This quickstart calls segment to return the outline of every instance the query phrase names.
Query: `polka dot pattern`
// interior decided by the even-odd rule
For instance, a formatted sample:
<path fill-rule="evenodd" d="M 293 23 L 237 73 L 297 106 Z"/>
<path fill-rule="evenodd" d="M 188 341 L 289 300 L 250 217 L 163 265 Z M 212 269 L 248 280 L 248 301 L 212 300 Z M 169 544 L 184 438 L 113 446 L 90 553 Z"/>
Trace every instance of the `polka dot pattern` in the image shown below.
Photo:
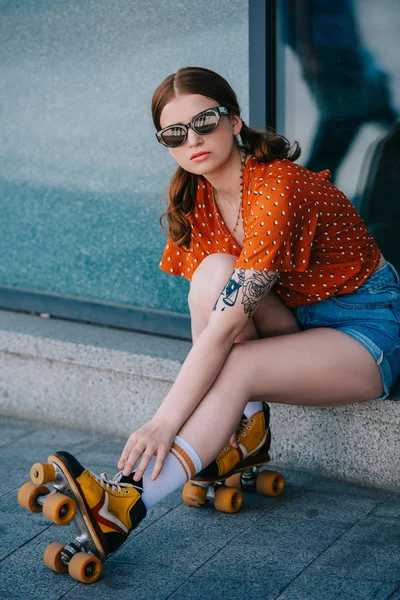
<path fill-rule="evenodd" d="M 219 214 L 220 229 L 212 207 L 211 188 L 208 182 L 199 182 L 194 210 L 189 217 L 192 229 L 190 251 L 186 252 L 180 248 L 169 237 L 159 267 L 166 272 L 184 277 L 190 280 L 195 270 L 206 256 L 213 253 L 228 253 L 237 257 L 236 268 L 280 271 L 280 276 L 274 287 L 275 291 L 289 307 L 311 304 L 323 300 L 334 294 L 350 293 L 359 287 L 375 269 L 379 260 L 379 248 L 351 201 L 331 183 L 329 169 L 315 173 L 286 159 L 276 160 L 269 163 L 259 163 L 253 157 L 248 160 L 244 172 L 244 190 L 243 223 L 245 235 L 242 246 L 233 240 Z"/>

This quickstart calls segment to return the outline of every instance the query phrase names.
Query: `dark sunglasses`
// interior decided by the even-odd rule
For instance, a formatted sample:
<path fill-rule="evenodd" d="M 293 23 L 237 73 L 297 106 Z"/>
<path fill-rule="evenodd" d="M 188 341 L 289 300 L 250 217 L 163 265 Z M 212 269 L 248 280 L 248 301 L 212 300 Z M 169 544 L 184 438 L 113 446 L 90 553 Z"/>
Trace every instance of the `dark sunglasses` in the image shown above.
<path fill-rule="evenodd" d="M 198 113 L 188 124 L 177 124 L 169 126 L 155 133 L 157 140 L 162 144 L 170 148 L 175 148 L 184 144 L 187 138 L 189 127 L 199 135 L 206 135 L 212 133 L 216 128 L 222 115 L 229 115 L 229 110 L 224 107 L 216 107 L 210 108 Z"/>

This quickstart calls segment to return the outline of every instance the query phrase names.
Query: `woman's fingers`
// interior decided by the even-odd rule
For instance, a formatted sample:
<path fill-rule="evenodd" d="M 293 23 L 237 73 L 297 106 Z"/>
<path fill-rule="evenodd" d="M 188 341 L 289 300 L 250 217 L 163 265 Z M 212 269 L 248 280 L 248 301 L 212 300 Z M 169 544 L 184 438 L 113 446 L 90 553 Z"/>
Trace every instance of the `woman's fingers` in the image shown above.
<path fill-rule="evenodd" d="M 154 452 L 150 450 L 146 450 L 143 454 L 139 464 L 135 471 L 135 473 L 133 479 L 135 481 L 139 481 L 143 475 L 143 474 L 147 467 L 154 454 Z"/>
<path fill-rule="evenodd" d="M 138 441 L 135 445 L 131 451 L 127 459 L 123 468 L 123 473 L 126 477 L 131 473 L 138 459 L 142 455 L 146 448 L 146 445 L 141 445 Z"/>
<path fill-rule="evenodd" d="M 137 443 L 122 466 L 118 467 L 123 470 L 123 475 L 127 476 L 131 473 L 139 457 L 142 456 L 139 464 L 135 470 L 135 474 L 133 478 L 134 481 L 139 481 L 154 455 L 156 456 L 155 464 L 152 472 L 151 479 L 155 480 L 161 471 L 168 452 L 165 448 L 161 448 L 157 449 L 153 447 L 140 447 L 138 443 Z M 120 460 L 119 465 L 122 464 Z"/>
<path fill-rule="evenodd" d="M 129 454 L 124 451 L 123 452 L 118 462 L 118 468 L 122 470 L 125 465 L 126 461 L 129 455 Z"/>
<path fill-rule="evenodd" d="M 151 479 L 154 480 L 157 478 L 160 473 L 167 455 L 168 454 L 167 450 L 163 448 L 158 450 L 154 467 L 151 475 Z"/>
<path fill-rule="evenodd" d="M 166 428 L 152 422 L 149 422 L 131 434 L 121 454 L 118 464 L 118 468 L 122 471 L 124 476 L 128 476 L 133 470 L 140 459 L 139 463 L 136 467 L 133 478 L 135 482 L 140 480 L 153 457 L 155 455 L 156 459 L 152 473 L 152 480 L 156 479 L 162 468 L 163 464 L 171 446 L 175 434 Z"/>
<path fill-rule="evenodd" d="M 130 455 L 132 450 L 136 443 L 136 439 L 132 434 L 128 439 L 128 440 L 123 450 L 120 458 L 118 462 L 118 467 L 119 469 L 123 469 Z"/>

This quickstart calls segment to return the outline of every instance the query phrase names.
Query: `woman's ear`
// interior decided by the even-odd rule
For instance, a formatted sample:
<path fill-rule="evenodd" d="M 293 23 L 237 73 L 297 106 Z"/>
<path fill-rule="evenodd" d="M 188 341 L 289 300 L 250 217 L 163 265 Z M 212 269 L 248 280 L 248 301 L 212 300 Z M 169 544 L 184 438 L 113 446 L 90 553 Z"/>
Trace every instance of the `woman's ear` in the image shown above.
<path fill-rule="evenodd" d="M 232 132 L 234 136 L 235 135 L 239 134 L 242 128 L 243 124 L 242 120 L 241 120 L 240 116 L 234 114 L 230 116 L 232 128 Z"/>

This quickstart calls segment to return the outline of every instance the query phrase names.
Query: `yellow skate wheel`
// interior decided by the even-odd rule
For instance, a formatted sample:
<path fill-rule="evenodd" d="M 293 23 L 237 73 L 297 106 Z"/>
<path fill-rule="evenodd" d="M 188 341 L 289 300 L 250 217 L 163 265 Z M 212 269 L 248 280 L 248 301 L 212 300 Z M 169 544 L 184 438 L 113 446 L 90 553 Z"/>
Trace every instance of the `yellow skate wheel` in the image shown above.
<path fill-rule="evenodd" d="M 30 477 L 32 482 L 38 485 L 49 483 L 55 480 L 56 474 L 54 466 L 48 463 L 40 463 L 38 462 L 33 465 L 30 471 Z"/>
<path fill-rule="evenodd" d="M 42 506 L 39 504 L 37 502 L 38 497 L 47 495 L 51 492 L 47 487 L 43 486 L 38 486 L 31 482 L 27 482 L 19 489 L 18 496 L 18 501 L 21 506 L 27 510 L 34 513 L 38 513 L 42 512 Z"/>
<path fill-rule="evenodd" d="M 47 519 L 58 525 L 67 525 L 74 519 L 77 509 L 75 501 L 71 498 L 58 492 L 50 495 L 45 501 L 43 505 L 43 516 Z"/>
<path fill-rule="evenodd" d="M 278 472 L 270 471 L 261 471 L 258 476 L 256 482 L 256 488 L 259 493 L 266 496 L 275 497 L 281 495 L 284 489 L 285 480 L 282 474 Z"/>
<path fill-rule="evenodd" d="M 217 488 L 214 499 L 214 505 L 216 509 L 223 512 L 232 513 L 239 511 L 242 505 L 242 494 L 239 490 L 229 487 L 224 486 Z"/>
<path fill-rule="evenodd" d="M 83 552 L 79 552 L 71 558 L 69 565 L 69 573 L 72 578 L 82 583 L 89 584 L 96 582 L 100 578 L 102 571 L 102 561 L 97 557 Z"/>
<path fill-rule="evenodd" d="M 43 557 L 43 561 L 46 567 L 58 573 L 68 573 L 68 567 L 62 562 L 61 558 L 61 554 L 65 546 L 61 543 L 57 542 L 53 542 L 45 549 Z"/>
<path fill-rule="evenodd" d="M 243 487 L 241 483 L 241 473 L 237 473 L 225 479 L 225 484 L 226 486 L 240 490 L 243 490 Z"/>
<path fill-rule="evenodd" d="M 207 488 L 196 485 L 191 481 L 188 481 L 184 486 L 182 493 L 182 499 L 184 503 L 193 506 L 202 506 L 206 504 L 206 500 Z"/>

